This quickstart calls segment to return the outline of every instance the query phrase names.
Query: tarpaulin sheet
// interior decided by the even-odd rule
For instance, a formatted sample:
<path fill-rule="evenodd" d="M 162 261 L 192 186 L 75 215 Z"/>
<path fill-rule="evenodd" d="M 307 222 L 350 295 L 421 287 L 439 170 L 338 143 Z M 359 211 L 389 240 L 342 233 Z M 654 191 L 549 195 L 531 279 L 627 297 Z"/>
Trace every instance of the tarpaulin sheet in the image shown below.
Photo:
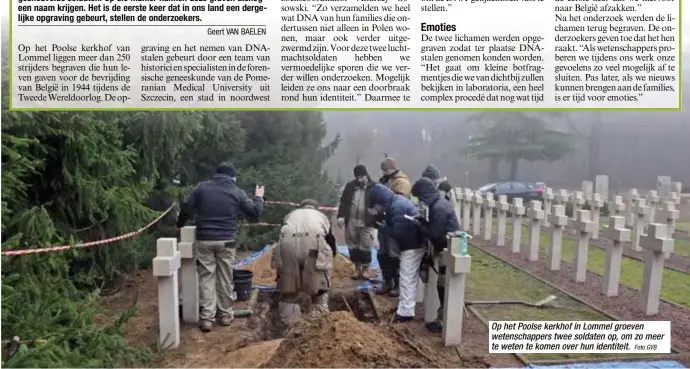
<path fill-rule="evenodd" d="M 372 260 L 371 267 L 377 270 L 377 281 L 371 282 L 367 281 L 357 286 L 355 290 L 367 290 L 373 288 L 373 285 L 379 283 L 381 279 L 381 274 L 377 258 L 377 249 L 372 249 Z M 244 259 L 236 263 L 236 267 L 239 268 L 250 264 L 257 259 L 270 250 L 271 245 L 266 245 L 265 247 Z M 269 285 L 254 285 L 253 288 L 256 289 L 270 291 L 275 290 L 275 286 Z M 349 258 L 349 251 L 347 246 L 338 246 L 338 252 Z"/>
<path fill-rule="evenodd" d="M 619 369 L 630 368 L 650 369 L 687 368 L 683 365 L 675 361 L 667 360 L 661 361 L 617 361 L 609 362 L 591 363 L 569 364 L 545 365 L 539 365 L 531 364 L 527 366 L 527 368 L 572 369 L 611 369 L 615 368 Z"/>

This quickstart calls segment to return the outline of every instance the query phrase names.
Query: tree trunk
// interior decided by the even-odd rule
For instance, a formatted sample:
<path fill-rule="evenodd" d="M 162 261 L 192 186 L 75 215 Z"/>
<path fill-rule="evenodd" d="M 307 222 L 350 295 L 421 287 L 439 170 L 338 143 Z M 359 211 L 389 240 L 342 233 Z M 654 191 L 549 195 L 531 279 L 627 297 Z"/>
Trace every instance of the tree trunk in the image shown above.
<path fill-rule="evenodd" d="M 488 181 L 490 182 L 494 182 L 498 181 L 499 177 L 499 172 L 500 158 L 496 157 L 492 157 L 490 158 L 489 159 L 489 166 Z"/>
<path fill-rule="evenodd" d="M 510 171 L 509 180 L 516 180 L 517 176 L 518 164 L 518 158 L 511 158 L 510 161 Z"/>

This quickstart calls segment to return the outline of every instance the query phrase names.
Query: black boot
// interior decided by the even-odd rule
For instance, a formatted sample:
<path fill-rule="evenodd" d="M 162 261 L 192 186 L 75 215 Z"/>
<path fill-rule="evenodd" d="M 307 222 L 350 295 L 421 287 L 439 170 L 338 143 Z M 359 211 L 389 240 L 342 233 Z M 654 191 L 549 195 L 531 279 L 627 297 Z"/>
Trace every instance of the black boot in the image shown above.
<path fill-rule="evenodd" d="M 401 316 L 396 313 L 395 317 L 393 318 L 392 323 L 403 323 L 411 321 L 415 318 L 413 317 L 409 317 Z"/>
<path fill-rule="evenodd" d="M 383 295 L 387 294 L 391 291 L 392 291 L 394 287 L 394 283 L 392 279 L 385 279 L 384 285 L 379 289 L 378 289 L 374 292 L 378 295 Z"/>
<path fill-rule="evenodd" d="M 425 323 L 425 328 L 429 331 L 433 333 L 441 333 L 443 328 L 442 323 L 442 318 L 443 307 L 445 295 L 445 288 L 442 286 L 437 286 L 437 290 L 440 302 L 440 306 L 438 311 L 436 320 L 432 322 Z"/>
<path fill-rule="evenodd" d="M 396 278 L 394 278 L 392 283 L 393 285 L 393 287 L 389 290 L 388 295 L 392 297 L 399 297 L 399 280 L 397 276 Z"/>

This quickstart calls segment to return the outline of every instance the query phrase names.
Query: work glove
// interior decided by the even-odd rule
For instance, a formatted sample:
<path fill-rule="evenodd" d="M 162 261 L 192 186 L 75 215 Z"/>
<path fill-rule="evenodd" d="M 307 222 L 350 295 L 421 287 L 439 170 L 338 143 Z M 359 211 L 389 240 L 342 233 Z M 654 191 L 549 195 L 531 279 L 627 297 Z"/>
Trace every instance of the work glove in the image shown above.
<path fill-rule="evenodd" d="M 337 218 L 337 225 L 339 228 L 343 228 L 345 224 L 345 219 L 343 218 Z"/>

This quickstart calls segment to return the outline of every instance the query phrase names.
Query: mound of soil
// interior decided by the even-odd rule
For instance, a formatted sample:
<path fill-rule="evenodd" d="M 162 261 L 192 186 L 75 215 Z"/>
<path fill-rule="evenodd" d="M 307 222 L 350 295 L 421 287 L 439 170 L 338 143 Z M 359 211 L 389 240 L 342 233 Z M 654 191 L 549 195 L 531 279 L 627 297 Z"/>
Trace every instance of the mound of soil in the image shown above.
<path fill-rule="evenodd" d="M 284 339 L 274 339 L 276 340 L 265 341 L 248 345 L 238 350 L 228 353 L 223 360 L 218 361 L 222 366 L 232 368 L 257 368 L 262 366 L 273 356 Z"/>
<path fill-rule="evenodd" d="M 290 330 L 272 358 L 261 367 L 282 367 L 286 368 L 313 367 L 431 367 L 436 365 L 408 345 L 392 337 L 377 326 L 359 321 L 349 312 L 339 311 L 332 313 L 325 317 L 305 320 Z"/>
<path fill-rule="evenodd" d="M 271 258 L 274 249 L 272 248 L 248 265 L 242 268 L 253 272 L 253 283 L 256 285 L 275 285 L 276 276 L 277 271 L 271 268 Z M 332 287 L 344 287 L 354 285 L 349 276 L 354 275 L 354 266 L 350 260 L 343 255 L 339 254 L 334 258 Z"/>

